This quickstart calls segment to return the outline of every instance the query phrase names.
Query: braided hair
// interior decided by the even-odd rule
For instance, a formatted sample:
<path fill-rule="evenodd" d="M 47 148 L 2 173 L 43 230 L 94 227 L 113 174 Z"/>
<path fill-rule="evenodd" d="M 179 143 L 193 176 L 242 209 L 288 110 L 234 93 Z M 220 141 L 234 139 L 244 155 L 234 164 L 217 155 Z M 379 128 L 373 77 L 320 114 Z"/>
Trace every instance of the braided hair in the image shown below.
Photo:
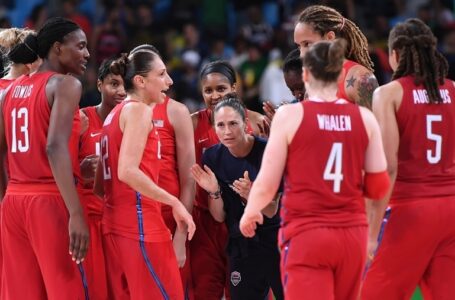
<path fill-rule="evenodd" d="M 332 30 L 337 38 L 344 38 L 348 43 L 345 54 L 345 57 L 362 65 L 369 70 L 373 71 L 373 63 L 368 52 L 368 41 L 357 25 L 350 20 L 345 18 L 336 10 L 330 7 L 319 5 L 312 5 L 303 10 L 298 19 L 298 22 L 308 24 L 312 26 L 313 30 L 323 36 Z"/>
<path fill-rule="evenodd" d="M 389 37 L 389 49 L 397 51 L 398 57 L 398 66 L 393 75 L 393 80 L 410 75 L 414 75 L 414 83 L 417 85 L 423 84 L 427 91 L 430 103 L 434 103 L 442 101 L 439 91 L 439 85 L 443 84 L 448 72 L 448 65 L 447 61 L 444 57 L 436 48 L 436 44 L 437 40 L 428 26 L 422 21 L 418 19 L 412 18 L 396 25 L 391 31 Z"/>

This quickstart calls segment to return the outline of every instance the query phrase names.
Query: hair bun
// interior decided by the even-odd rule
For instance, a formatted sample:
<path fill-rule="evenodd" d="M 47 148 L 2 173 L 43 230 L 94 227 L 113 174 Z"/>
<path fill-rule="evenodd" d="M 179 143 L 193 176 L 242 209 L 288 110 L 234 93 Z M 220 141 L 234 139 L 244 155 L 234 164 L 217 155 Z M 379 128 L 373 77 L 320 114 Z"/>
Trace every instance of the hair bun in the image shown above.
<path fill-rule="evenodd" d="M 123 78 L 126 74 L 127 66 L 129 62 L 128 55 L 127 53 L 122 53 L 118 59 L 114 60 L 111 64 L 109 69 L 111 73 L 112 73 L 115 75 L 119 75 Z"/>

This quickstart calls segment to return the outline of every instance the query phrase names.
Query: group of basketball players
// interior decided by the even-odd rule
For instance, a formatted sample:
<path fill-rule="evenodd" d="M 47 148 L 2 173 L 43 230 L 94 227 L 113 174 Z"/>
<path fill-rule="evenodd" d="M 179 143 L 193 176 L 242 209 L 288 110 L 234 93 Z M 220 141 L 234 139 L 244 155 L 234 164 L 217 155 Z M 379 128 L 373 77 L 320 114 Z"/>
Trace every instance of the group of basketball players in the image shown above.
<path fill-rule="evenodd" d="M 427 25 L 415 18 L 394 26 L 389 35 L 389 62 L 394 71 L 392 82 L 378 88 L 365 37 L 357 26 L 330 7 L 315 5 L 303 10 L 294 29 L 294 40 L 300 49 L 287 57 L 284 68 L 286 81 L 297 102 L 275 108 L 266 102 L 263 115 L 245 108 L 236 93 L 236 71 L 226 61 L 216 61 L 203 66 L 200 76 L 201 91 L 207 108 L 191 115 L 185 106 L 165 95 L 173 82 L 156 47 L 141 44 L 128 53 L 104 61 L 99 69 L 97 87 L 101 94 L 101 104 L 78 110 L 82 87 L 77 77 L 84 73 L 89 57 L 86 35 L 77 24 L 62 18 L 50 18 L 37 33 L 22 29 L 0 30 L 0 46 L 11 67 L 0 81 L 0 192 L 3 199 L 1 206 L 1 299 L 222 299 L 265 299 L 268 293 L 278 299 L 409 299 L 418 284 L 426 299 L 452 299 L 455 294 L 455 228 L 451 222 L 455 217 L 455 131 L 454 83 L 447 79 L 447 62 L 437 49 L 435 37 Z"/>

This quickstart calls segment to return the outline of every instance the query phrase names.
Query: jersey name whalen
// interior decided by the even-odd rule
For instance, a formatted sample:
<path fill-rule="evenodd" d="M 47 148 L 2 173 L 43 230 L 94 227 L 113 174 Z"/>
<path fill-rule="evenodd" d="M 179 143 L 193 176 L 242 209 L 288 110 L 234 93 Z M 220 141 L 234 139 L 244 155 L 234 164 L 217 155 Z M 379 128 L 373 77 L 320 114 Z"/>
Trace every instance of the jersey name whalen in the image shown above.
<path fill-rule="evenodd" d="M 429 100 L 427 92 L 425 89 L 414 89 L 413 92 L 414 104 L 425 104 L 429 103 Z M 448 89 L 441 89 L 439 90 L 443 105 L 444 104 L 450 104 L 451 102 L 451 98 L 450 98 Z"/>
<path fill-rule="evenodd" d="M 335 115 L 317 114 L 318 123 L 319 127 L 320 130 L 331 131 L 351 131 L 351 119 L 349 115 Z"/>

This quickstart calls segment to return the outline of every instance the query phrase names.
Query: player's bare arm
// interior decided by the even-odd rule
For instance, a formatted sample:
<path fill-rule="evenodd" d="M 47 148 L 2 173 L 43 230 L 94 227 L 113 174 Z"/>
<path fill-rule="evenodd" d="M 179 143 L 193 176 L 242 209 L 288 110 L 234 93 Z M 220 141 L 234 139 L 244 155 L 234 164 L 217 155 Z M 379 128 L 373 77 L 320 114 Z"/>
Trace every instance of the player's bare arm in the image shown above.
<path fill-rule="evenodd" d="M 345 87 L 346 93 L 350 99 L 362 106 L 371 109 L 372 107 L 372 98 L 374 90 L 378 87 L 378 83 L 376 78 L 373 73 L 364 67 L 359 65 L 352 68 L 348 73 L 345 80 Z"/>

